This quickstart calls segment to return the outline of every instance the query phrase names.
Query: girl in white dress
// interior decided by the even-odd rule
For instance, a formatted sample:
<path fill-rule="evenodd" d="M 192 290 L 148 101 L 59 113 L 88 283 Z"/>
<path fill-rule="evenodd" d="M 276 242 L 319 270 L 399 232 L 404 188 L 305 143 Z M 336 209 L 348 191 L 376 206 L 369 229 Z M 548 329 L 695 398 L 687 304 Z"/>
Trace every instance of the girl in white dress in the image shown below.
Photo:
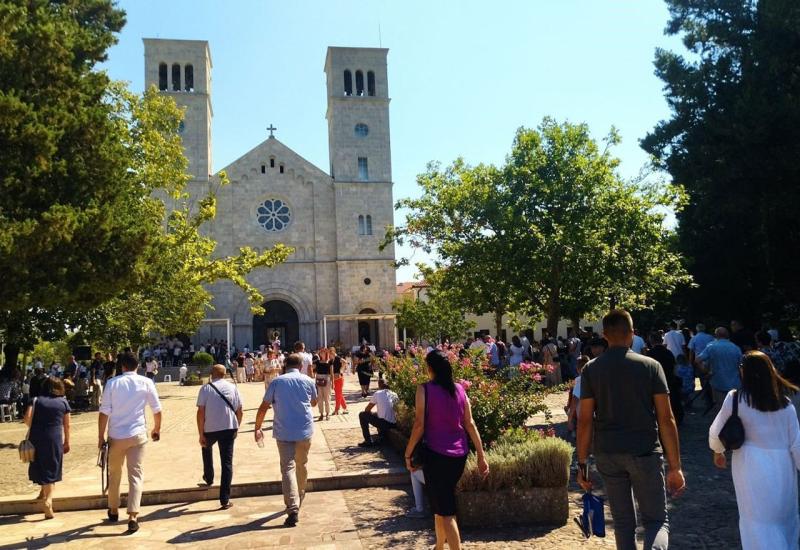
<path fill-rule="evenodd" d="M 719 433 L 732 413 L 733 399 L 738 398 L 738 412 L 744 428 L 745 438 L 743 446 L 732 453 L 732 472 L 739 514 L 739 528 L 743 550 L 780 550 L 797 549 L 800 536 L 800 517 L 798 513 L 798 497 L 797 470 L 800 466 L 800 427 L 795 409 L 786 395 L 798 389 L 787 382 L 778 374 L 768 356 L 758 351 L 751 351 L 744 356 L 741 367 L 742 389 L 729 392 L 709 431 L 709 444 L 714 453 L 714 464 L 720 468 L 726 468 L 725 448 L 719 438 Z"/>

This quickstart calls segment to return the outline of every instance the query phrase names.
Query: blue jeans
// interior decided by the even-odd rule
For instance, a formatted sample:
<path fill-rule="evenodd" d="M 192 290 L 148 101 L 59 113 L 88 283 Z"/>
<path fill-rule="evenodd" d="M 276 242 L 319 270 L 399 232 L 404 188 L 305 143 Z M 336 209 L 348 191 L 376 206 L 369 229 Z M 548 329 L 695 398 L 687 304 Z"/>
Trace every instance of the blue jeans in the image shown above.
<path fill-rule="evenodd" d="M 597 468 L 603 480 L 613 519 L 617 550 L 636 550 L 635 533 L 637 520 L 634 502 L 635 496 L 645 531 L 643 549 L 648 550 L 667 550 L 669 531 L 662 455 L 658 453 L 641 456 L 622 454 L 607 454 L 595 453 L 595 459 Z"/>

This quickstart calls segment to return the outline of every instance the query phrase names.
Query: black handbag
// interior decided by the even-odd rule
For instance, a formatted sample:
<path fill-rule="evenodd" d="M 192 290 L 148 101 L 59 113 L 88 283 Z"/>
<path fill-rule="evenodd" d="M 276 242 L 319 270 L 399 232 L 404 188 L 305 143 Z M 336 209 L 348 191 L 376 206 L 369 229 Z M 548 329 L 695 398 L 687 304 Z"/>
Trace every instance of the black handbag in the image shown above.
<path fill-rule="evenodd" d="M 411 457 L 411 466 L 417 469 L 423 468 L 428 459 L 430 451 L 424 439 L 424 432 L 422 437 L 413 450 Z M 425 425 L 427 424 L 428 410 L 427 396 L 428 394 L 427 387 L 427 383 L 423 384 L 425 404 Z"/>
<path fill-rule="evenodd" d="M 733 396 L 733 407 L 731 415 L 720 431 L 718 437 L 727 451 L 739 449 L 743 444 L 745 440 L 745 431 L 741 419 L 738 414 L 738 404 L 739 400 L 738 391 L 734 391 Z"/>

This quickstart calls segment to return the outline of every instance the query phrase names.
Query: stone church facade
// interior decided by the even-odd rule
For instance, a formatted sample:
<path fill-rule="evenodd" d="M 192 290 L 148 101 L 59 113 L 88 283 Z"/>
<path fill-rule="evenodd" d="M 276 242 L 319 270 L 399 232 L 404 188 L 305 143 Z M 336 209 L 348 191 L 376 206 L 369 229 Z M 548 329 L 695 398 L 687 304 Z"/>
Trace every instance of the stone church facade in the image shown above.
<path fill-rule="evenodd" d="M 262 250 L 280 242 L 296 249 L 287 262 L 275 268 L 255 270 L 248 279 L 265 297 L 266 315 L 253 316 L 245 295 L 232 283 L 222 282 L 212 286 L 214 310 L 208 313 L 208 318 L 231 320 L 232 342 L 240 349 L 246 345 L 254 349 L 278 335 L 285 347 L 299 338 L 312 348 L 321 345 L 325 337 L 350 348 L 363 338 L 380 347 L 393 347 L 396 333 L 393 319 L 353 319 L 328 321 L 324 337 L 322 318 L 331 315 L 391 315 L 395 291 L 394 248 L 378 249 L 386 226 L 393 224 L 393 206 L 387 72 L 387 49 L 329 47 L 325 61 L 330 173 L 324 172 L 272 135 L 224 168 L 232 184 L 219 189 L 219 173 L 212 172 L 212 145 L 211 58 L 207 41 L 145 39 L 145 83 L 174 98 L 186 110 L 181 132 L 192 179 L 189 192 L 198 195 L 217 188 L 218 214 L 206 231 L 218 242 L 218 254 L 234 255 L 242 245 Z M 224 327 L 207 324 L 194 337 L 196 342 L 225 337 Z"/>

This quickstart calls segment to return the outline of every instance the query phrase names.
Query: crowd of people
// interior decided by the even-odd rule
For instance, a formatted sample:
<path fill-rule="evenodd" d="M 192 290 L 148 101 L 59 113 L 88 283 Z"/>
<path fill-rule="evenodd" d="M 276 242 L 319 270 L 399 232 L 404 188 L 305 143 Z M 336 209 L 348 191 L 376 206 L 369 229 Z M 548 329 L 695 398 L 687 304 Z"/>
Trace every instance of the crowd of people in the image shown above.
<path fill-rule="evenodd" d="M 437 547 L 459 548 L 460 537 L 455 519 L 455 488 L 471 448 L 476 452 L 479 472 L 490 475 L 465 388 L 454 380 L 447 352 L 485 353 L 494 376 L 517 376 L 521 365 L 534 361 L 552 367 L 543 383 L 568 389 L 568 428 L 576 433 L 579 484 L 591 490 L 590 456 L 602 480 L 614 522 L 617 548 L 634 549 L 638 509 L 646 548 L 667 548 L 669 532 L 666 495 L 679 496 L 687 489 L 681 463 L 679 432 L 685 409 L 700 399 L 704 414 L 710 413 L 709 444 L 716 467 L 727 468 L 726 452 L 731 450 L 743 548 L 796 548 L 800 535 L 796 470 L 800 467 L 800 388 L 800 344 L 789 335 L 769 329 L 751 333 L 737 321 L 709 332 L 701 322 L 692 330 L 675 323 L 641 337 L 627 312 L 614 310 L 603 318 L 603 335 L 587 332 L 533 342 L 523 333 L 507 343 L 488 336 L 467 340 L 463 345 L 412 343 L 398 346 L 392 354 L 417 356 L 428 369 L 430 381 L 418 386 L 414 424 L 404 456 L 414 487 L 415 505 L 408 515 L 418 517 L 425 513 L 421 498 L 423 486 L 435 518 Z M 306 486 L 308 457 L 315 423 L 348 412 L 343 387 L 345 374 L 357 374 L 362 396 L 370 401 L 359 415 L 364 447 L 378 445 L 396 424 L 395 407 L 398 398 L 380 375 L 376 392 L 369 387 L 389 353 L 365 344 L 352 353 L 339 353 L 335 347 L 324 347 L 312 353 L 299 341 L 286 353 L 277 347 L 222 355 L 197 397 L 197 426 L 205 484 L 214 484 L 213 445 L 217 445 L 220 458 L 220 507 L 230 508 L 235 440 L 242 421 L 243 403 L 238 384 L 265 383 L 264 395 L 255 420 L 254 443 L 264 446 L 263 424 L 268 410 L 274 410 L 272 433 L 278 449 L 288 527 L 298 524 Z M 42 487 L 38 498 L 46 517 L 53 517 L 52 500 L 54 484 L 60 481 L 64 454 L 70 451 L 70 386 L 87 385 L 99 405 L 98 447 L 108 446 L 109 484 L 108 520 L 118 522 L 122 465 L 126 461 L 130 493 L 127 500 L 128 532 L 137 531 L 142 487 L 144 445 L 159 440 L 162 414 L 153 374 L 162 364 L 157 354 L 135 355 L 128 350 L 114 358 L 97 354 L 87 367 L 71 357 L 66 368 L 47 373 L 37 364 L 27 382 L 25 418 L 36 453 L 28 478 Z M 744 445 L 729 448 L 723 432 L 732 417 L 739 417 L 745 433 Z M 150 406 L 156 422 L 148 438 L 143 412 Z M 0 382 L 0 400 L 13 398 L 7 379 Z"/>

